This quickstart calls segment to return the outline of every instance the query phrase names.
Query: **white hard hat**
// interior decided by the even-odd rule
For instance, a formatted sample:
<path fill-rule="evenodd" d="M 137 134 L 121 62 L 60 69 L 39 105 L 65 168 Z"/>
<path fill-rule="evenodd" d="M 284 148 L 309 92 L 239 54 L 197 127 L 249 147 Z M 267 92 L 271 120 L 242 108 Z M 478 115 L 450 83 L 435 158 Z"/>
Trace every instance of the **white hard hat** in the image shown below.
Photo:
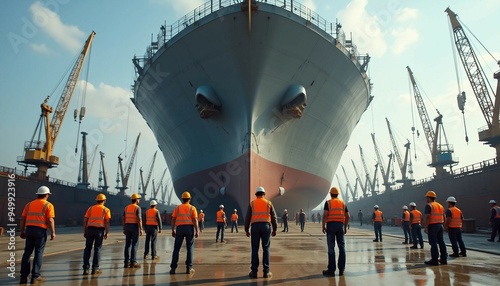
<path fill-rule="evenodd" d="M 447 198 L 446 202 L 451 202 L 456 203 L 457 202 L 455 198 L 456 197 L 451 196 Z"/>
<path fill-rule="evenodd" d="M 492 204 L 496 204 L 496 201 L 494 200 L 490 200 L 489 203 Z"/>
<path fill-rule="evenodd" d="M 415 207 L 416 207 L 416 203 L 414 202 L 412 202 L 408 205 Z"/>
<path fill-rule="evenodd" d="M 203 213 L 203 210 L 200 210 L 201 213 Z"/>
<path fill-rule="evenodd" d="M 375 205 L 374 208 L 378 209 L 380 207 L 377 205 Z"/>
<path fill-rule="evenodd" d="M 237 212 L 237 209 L 234 209 L 234 212 Z"/>
<path fill-rule="evenodd" d="M 39 187 L 36 193 L 36 195 L 40 195 L 51 194 L 51 193 L 48 187 L 44 186 L 40 186 L 42 187 Z"/>
<path fill-rule="evenodd" d="M 150 206 L 157 205 L 157 201 L 156 200 L 152 200 L 151 199 Z"/>
<path fill-rule="evenodd" d="M 287 209 L 284 209 L 284 212 L 287 212 Z"/>
<path fill-rule="evenodd" d="M 256 194 L 260 193 L 264 193 L 265 195 L 265 189 L 262 187 L 258 187 L 256 190 Z"/>
<path fill-rule="evenodd" d="M 408 210 L 408 208 L 405 204 L 402 208 L 404 210 Z"/>
<path fill-rule="evenodd" d="M 220 208 L 224 208 L 224 205 L 221 204 L 219 207 Z"/>

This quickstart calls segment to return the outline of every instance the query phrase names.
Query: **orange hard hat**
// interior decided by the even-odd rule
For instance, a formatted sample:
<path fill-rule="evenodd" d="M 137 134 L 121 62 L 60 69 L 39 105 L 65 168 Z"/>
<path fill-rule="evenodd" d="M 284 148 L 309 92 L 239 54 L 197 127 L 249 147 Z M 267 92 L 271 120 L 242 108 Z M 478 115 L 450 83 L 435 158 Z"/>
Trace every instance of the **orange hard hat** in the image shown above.
<path fill-rule="evenodd" d="M 133 195 L 132 193 L 131 199 L 141 199 L 141 196 L 139 194 L 135 193 Z"/>
<path fill-rule="evenodd" d="M 338 195 L 339 193 L 339 189 L 336 187 L 332 187 L 330 190 L 330 194 L 334 194 Z"/>
<path fill-rule="evenodd" d="M 98 201 L 102 201 L 106 200 L 106 196 L 103 194 L 99 194 L 97 195 L 95 200 Z"/>
<path fill-rule="evenodd" d="M 436 198 L 437 197 L 435 192 L 430 190 L 430 192 L 429 190 L 426 194 L 426 197 Z"/>

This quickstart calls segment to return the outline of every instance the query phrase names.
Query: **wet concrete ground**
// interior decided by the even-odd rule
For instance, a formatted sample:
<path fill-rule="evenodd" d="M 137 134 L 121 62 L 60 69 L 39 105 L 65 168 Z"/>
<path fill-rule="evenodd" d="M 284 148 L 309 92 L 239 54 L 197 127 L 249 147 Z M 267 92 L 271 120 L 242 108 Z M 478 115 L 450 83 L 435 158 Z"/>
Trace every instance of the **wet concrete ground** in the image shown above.
<path fill-rule="evenodd" d="M 319 224 L 307 223 L 305 232 L 301 233 L 298 227 L 292 222 L 289 233 L 279 232 L 271 241 L 271 266 L 272 278 L 264 279 L 259 268 L 259 278 L 251 280 L 248 276 L 250 261 L 250 239 L 246 237 L 240 225 L 240 233 L 230 233 L 230 229 L 226 230 L 226 243 L 215 243 L 215 228 L 207 228 L 195 242 L 194 265 L 195 273 L 190 275 L 179 273 L 184 270 L 185 248 L 180 253 L 178 274 L 172 275 L 168 274 L 174 239 L 170 235 L 170 225 L 160 234 L 157 247 L 160 258 L 154 261 L 140 259 L 141 269 L 123 269 L 123 255 L 124 237 L 119 228 L 114 228 L 102 250 L 101 275 L 82 276 L 82 260 L 84 241 L 80 228 L 59 228 L 56 240 L 48 241 L 41 273 L 47 280 L 45 285 L 371 285 L 500 285 L 500 242 L 488 242 L 485 234 L 465 234 L 465 243 L 468 248 L 467 257 L 449 258 L 448 265 L 432 266 L 425 266 L 424 261 L 430 259 L 430 249 L 428 244 L 424 244 L 424 249 L 409 249 L 409 245 L 402 245 L 402 230 L 397 227 L 383 227 L 384 242 L 372 243 L 373 233 L 371 226 L 358 226 L 352 225 L 346 237 L 347 264 L 344 276 L 324 277 L 321 273 L 327 266 L 326 241 Z M 6 263 L 10 252 L 7 248 L 9 237 L 5 236 L 0 239 L 1 266 L 0 271 L 0 285 L 13 285 L 19 282 L 20 260 L 25 241 L 16 236 L 16 268 L 15 278 L 8 277 L 10 271 Z M 143 258 L 145 236 L 141 236 L 139 244 L 138 257 Z M 444 241 L 448 241 L 446 232 Z M 450 254 L 452 247 L 447 247 Z"/>

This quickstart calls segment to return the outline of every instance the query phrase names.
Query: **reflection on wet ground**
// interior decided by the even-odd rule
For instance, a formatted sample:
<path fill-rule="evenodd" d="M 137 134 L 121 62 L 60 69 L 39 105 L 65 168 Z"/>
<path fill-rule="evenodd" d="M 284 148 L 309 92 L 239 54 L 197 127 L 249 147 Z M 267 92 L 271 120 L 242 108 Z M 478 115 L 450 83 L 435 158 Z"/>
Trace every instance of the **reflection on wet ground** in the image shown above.
<path fill-rule="evenodd" d="M 425 244 L 424 249 L 410 249 L 408 245 L 402 245 L 399 237 L 386 235 L 383 242 L 374 243 L 370 229 L 351 227 L 346 238 L 347 267 L 344 276 L 325 277 L 321 274 L 327 264 L 326 242 L 319 223 L 306 228 L 305 232 L 301 233 L 298 228 L 290 226 L 290 233 L 280 233 L 271 240 L 271 270 L 274 277 L 267 279 L 262 278 L 262 269 L 258 272 L 259 278 L 253 280 L 248 277 L 250 258 L 250 239 L 243 233 L 226 233 L 227 243 L 215 243 L 215 229 L 207 228 L 195 242 L 194 265 L 196 272 L 190 275 L 184 274 L 168 275 L 173 243 L 173 238 L 165 234 L 160 235 L 157 247 L 160 260 L 140 260 L 141 269 L 123 269 L 123 236 L 116 229 L 102 250 L 101 268 L 103 272 L 99 275 L 82 276 L 82 249 L 85 241 L 79 232 L 60 234 L 57 238 L 58 253 L 50 255 L 51 247 L 55 247 L 55 242 L 49 242 L 41 273 L 47 280 L 46 285 L 216 285 L 397 285 L 500 285 L 500 255 L 492 254 L 469 250 L 466 257 L 449 259 L 448 265 L 426 267 L 423 262 L 430 258 L 429 244 Z M 16 279 L 9 278 L 7 266 L 0 269 L 0 285 L 18 284 L 20 262 L 16 263 Z M 185 248 L 183 248 L 180 255 L 178 272 L 184 270 Z M 138 257 L 142 257 L 144 249 L 144 235 L 139 242 Z M 20 258 L 23 250 L 18 250 L 15 256 Z M 18 248 L 25 242 L 19 239 Z M 2 239 L 2 246 L 6 240 Z M 500 248 L 500 242 L 496 246 Z"/>

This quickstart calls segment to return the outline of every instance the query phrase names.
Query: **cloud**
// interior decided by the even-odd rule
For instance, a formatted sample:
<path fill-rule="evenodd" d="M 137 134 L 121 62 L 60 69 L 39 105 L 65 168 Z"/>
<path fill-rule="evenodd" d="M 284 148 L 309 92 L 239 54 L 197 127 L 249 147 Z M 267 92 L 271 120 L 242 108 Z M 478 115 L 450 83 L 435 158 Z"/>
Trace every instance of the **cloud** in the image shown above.
<path fill-rule="evenodd" d="M 418 17 L 418 11 L 417 9 L 407 8 L 403 8 L 399 10 L 398 11 L 395 16 L 394 19 L 396 22 L 406 22 L 412 20 L 416 20 Z"/>
<path fill-rule="evenodd" d="M 42 54 L 51 54 L 51 52 L 45 44 L 36 44 L 32 43 L 31 45 L 30 43 L 30 48 L 37 53 Z"/>
<path fill-rule="evenodd" d="M 42 31 L 53 39 L 59 44 L 69 51 L 76 52 L 80 50 L 82 46 L 82 40 L 84 39 L 85 35 L 78 27 L 64 24 L 60 19 L 59 15 L 44 6 L 41 2 L 37 1 L 30 6 L 30 11 L 32 15 L 33 21 L 40 29 Z"/>
<path fill-rule="evenodd" d="M 153 0 L 153 2 L 162 5 L 166 5 L 171 7 L 175 12 L 177 14 L 182 16 L 188 13 L 197 8 L 205 3 L 205 0 L 192 0 L 188 1 L 184 0 L 181 1 L 177 0 Z"/>
<path fill-rule="evenodd" d="M 402 28 L 400 29 L 395 29 L 391 31 L 391 35 L 394 39 L 394 41 L 392 45 L 392 52 L 397 55 L 401 54 L 406 51 L 407 47 L 419 41 L 419 34 L 417 30 L 413 28 Z"/>

